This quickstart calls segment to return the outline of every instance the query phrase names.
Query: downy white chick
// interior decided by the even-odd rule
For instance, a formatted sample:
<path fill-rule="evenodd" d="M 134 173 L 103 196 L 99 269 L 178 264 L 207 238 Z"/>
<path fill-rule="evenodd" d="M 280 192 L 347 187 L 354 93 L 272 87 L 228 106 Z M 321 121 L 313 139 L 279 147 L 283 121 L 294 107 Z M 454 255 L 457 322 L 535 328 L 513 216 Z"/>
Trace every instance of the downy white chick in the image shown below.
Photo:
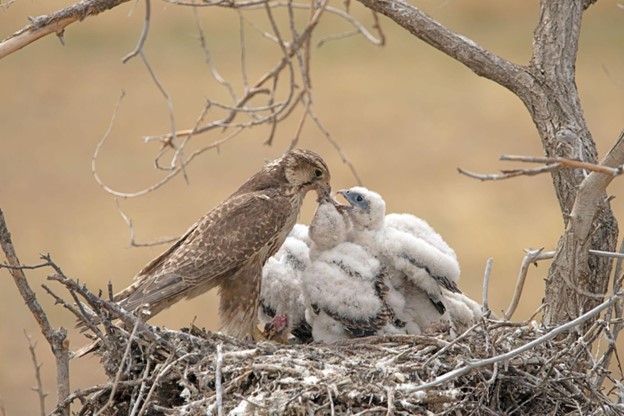
<path fill-rule="evenodd" d="M 313 340 L 330 343 L 345 339 L 393 333 L 405 333 L 404 323 L 397 319 L 393 311 L 385 300 L 388 289 L 384 282 L 384 271 L 379 262 L 360 246 L 349 242 L 344 242 L 330 249 L 320 253 L 303 275 L 303 287 L 307 306 L 306 315 L 312 327 Z"/>
<path fill-rule="evenodd" d="M 259 321 L 264 324 L 265 334 L 269 339 L 273 339 L 286 343 L 288 336 L 291 332 L 300 342 L 311 342 L 311 329 L 305 319 L 305 307 L 301 285 L 301 277 L 305 269 L 310 265 L 308 245 L 302 240 L 290 235 L 275 255 L 267 260 L 262 271 L 262 282 L 258 315 Z"/>
<path fill-rule="evenodd" d="M 429 226 L 425 227 L 420 223 L 413 221 L 403 224 L 392 216 L 390 221 L 392 226 L 385 226 L 385 202 L 379 194 L 362 187 L 355 187 L 350 189 L 339 191 L 350 204 L 352 208 L 348 211 L 353 224 L 350 240 L 363 245 L 389 269 L 393 288 L 404 296 L 404 308 L 401 312 L 395 305 L 398 317 L 407 321 L 416 323 L 420 330 L 432 323 L 447 318 L 445 300 L 442 289 L 460 293 L 457 283 L 460 274 L 458 262 L 454 253 L 443 241 Z M 419 226 L 421 235 L 426 235 L 431 242 L 419 237 L 415 231 Z M 409 333 L 417 333 L 417 329 L 412 329 Z"/>
<path fill-rule="evenodd" d="M 315 260 L 319 254 L 334 247 L 339 244 L 347 240 L 347 235 L 351 228 L 350 218 L 345 211 L 346 206 L 342 206 L 336 201 L 329 197 L 320 201 L 314 216 L 308 230 L 308 236 L 311 241 L 310 248 L 310 259 Z"/>
<path fill-rule="evenodd" d="M 343 211 L 345 207 L 340 207 L 333 201 L 321 201 L 310 227 L 310 236 L 313 242 L 311 250 L 312 262 L 303 274 L 302 284 L 307 306 L 306 316 L 312 327 L 313 340 L 329 343 L 344 339 L 389 333 L 405 333 L 402 322 L 396 319 L 394 313 L 385 300 L 388 293 L 388 287 L 384 281 L 385 277 L 384 270 L 378 260 L 357 244 L 346 242 L 347 234 L 351 226 Z"/>

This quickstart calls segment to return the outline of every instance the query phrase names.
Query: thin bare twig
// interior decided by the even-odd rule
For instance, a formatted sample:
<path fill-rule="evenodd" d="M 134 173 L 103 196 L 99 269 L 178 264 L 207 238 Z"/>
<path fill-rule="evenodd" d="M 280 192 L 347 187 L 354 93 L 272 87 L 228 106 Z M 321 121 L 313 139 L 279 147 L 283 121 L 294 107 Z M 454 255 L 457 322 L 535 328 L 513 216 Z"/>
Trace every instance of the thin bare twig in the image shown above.
<path fill-rule="evenodd" d="M 618 293 L 589 311 L 570 321 L 557 327 L 532 341 L 525 344 L 506 353 L 485 359 L 475 361 L 471 362 L 466 365 L 438 377 L 432 381 L 414 387 L 411 391 L 414 392 L 428 389 L 459 377 L 475 369 L 508 360 L 549 340 L 583 323 L 589 319 L 597 315 L 605 309 L 611 306 L 623 296 L 623 293 Z"/>
<path fill-rule="evenodd" d="M 496 174 L 481 174 L 472 172 L 462 168 L 457 168 L 458 172 L 466 176 L 483 181 L 494 181 L 507 179 L 522 176 L 533 176 L 544 173 L 552 172 L 561 168 L 561 164 L 557 163 L 549 164 L 542 167 L 528 169 L 506 170 Z"/>
<path fill-rule="evenodd" d="M 129 356 L 134 338 L 136 334 L 140 320 L 137 319 L 130 335 L 127 341 L 126 348 L 119 364 L 119 367 L 116 373 L 108 399 L 104 406 L 97 411 L 94 416 L 99 416 L 109 407 L 114 403 L 115 394 L 116 392 L 124 370 L 124 366 Z"/>
<path fill-rule="evenodd" d="M 236 102 L 238 99 L 234 90 L 233 86 L 228 81 L 223 78 L 217 69 L 212 58 L 212 55 L 207 45 L 206 38 L 203 27 L 199 18 L 197 7 L 193 7 L 192 10 L 199 36 L 200 46 L 201 46 L 205 56 L 206 62 L 209 68 L 214 79 L 220 84 L 224 86 L 227 90 L 232 100 Z"/>
<path fill-rule="evenodd" d="M 328 397 L 330 405 L 330 411 L 331 416 L 335 416 L 335 407 L 331 391 L 329 385 L 326 385 L 326 390 Z"/>
<path fill-rule="evenodd" d="M 510 305 L 505 313 L 504 319 L 510 320 L 513 315 L 521 297 L 529 266 L 538 261 L 555 258 L 555 251 L 543 252 L 543 247 L 537 250 L 533 250 L 529 249 L 525 250 L 527 254 L 523 259 L 517 280 L 516 287 Z M 599 256 L 622 259 L 624 256 L 622 253 L 616 253 L 590 249 L 588 253 Z M 605 294 L 597 294 L 582 292 L 586 296 L 599 298 L 603 298 Z M 577 291 L 581 289 L 575 288 Z"/>
<path fill-rule="evenodd" d="M 141 416 L 145 414 L 149 408 L 150 399 L 156 389 L 160 384 L 161 381 L 173 367 L 178 362 L 186 360 L 191 357 L 199 355 L 199 353 L 195 352 L 190 352 L 192 353 L 187 353 L 176 358 L 176 354 L 171 354 L 167 359 L 161 366 L 161 368 L 156 377 L 145 399 L 144 404 L 141 409 L 138 415 Z"/>
<path fill-rule="evenodd" d="M 178 240 L 180 237 L 167 238 L 163 238 L 155 241 L 144 243 L 139 243 L 136 241 L 136 237 L 134 228 L 132 220 L 124 213 L 119 202 L 118 198 L 115 198 L 115 202 L 119 213 L 122 218 L 128 227 L 130 234 L 130 247 L 148 247 L 160 245 L 170 243 Z"/>
<path fill-rule="evenodd" d="M 47 414 L 45 408 L 45 400 L 48 394 L 44 392 L 43 388 L 43 384 L 41 378 L 41 374 L 40 370 L 43 365 L 37 361 L 36 350 L 35 352 L 36 345 L 31 336 L 24 331 L 24 335 L 25 335 L 28 341 L 28 345 L 32 360 L 35 371 L 35 376 L 36 386 L 32 388 L 37 394 L 39 401 L 40 412 L 41 416 L 45 416 Z"/>
<path fill-rule="evenodd" d="M 127 63 L 131 59 L 139 54 L 143 48 L 148 36 L 150 26 L 151 8 L 151 0 L 145 0 L 145 16 L 143 29 L 138 42 L 135 49 L 122 58 L 122 63 Z"/>
<path fill-rule="evenodd" d="M 142 402 L 143 396 L 145 394 L 145 390 L 148 388 L 147 379 L 150 375 L 152 364 L 151 358 L 147 363 L 144 370 L 143 375 L 141 378 L 141 383 L 137 397 L 131 411 L 130 416 L 135 416 L 139 410 Z"/>
<path fill-rule="evenodd" d="M 507 155 L 503 155 L 499 160 L 506 161 L 517 161 L 529 163 L 559 164 L 566 167 L 583 169 L 589 171 L 597 172 L 613 176 L 617 176 L 624 173 L 624 166 L 611 167 L 600 164 L 589 163 L 584 161 L 555 157 L 541 157 L 529 156 Z"/>
<path fill-rule="evenodd" d="M 624 327 L 624 323 L 622 319 L 623 308 L 621 300 L 613 304 L 612 308 L 608 309 L 605 315 L 605 336 L 607 343 L 607 347 L 602 357 L 596 366 L 591 370 L 594 372 L 601 368 L 602 372 L 597 374 L 596 378 L 594 379 L 593 384 L 596 388 L 601 388 L 609 372 L 609 368 L 613 354 L 617 355 L 617 346 L 616 342 L 621 331 Z M 624 257 L 617 258 L 613 279 L 612 292 L 617 293 L 622 289 L 622 285 L 624 281 L 624 274 L 622 270 L 622 266 Z M 624 254 L 624 238 L 620 244 L 619 254 Z M 609 326 L 613 326 L 612 330 Z"/>
<path fill-rule="evenodd" d="M 338 143 L 333 137 L 329 131 L 325 127 L 320 120 L 313 111 L 310 105 L 307 109 L 308 113 L 317 126 L 319 128 L 326 138 L 339 154 L 342 160 L 348 167 L 356 180 L 357 183 L 361 185 L 362 181 L 355 167 L 342 149 Z"/>
<path fill-rule="evenodd" d="M 46 262 L 34 265 L 21 265 L 15 266 L 7 264 L 1 263 L 0 264 L 0 268 L 12 269 L 21 270 L 32 270 L 47 267 L 51 265 L 47 262 Z"/>

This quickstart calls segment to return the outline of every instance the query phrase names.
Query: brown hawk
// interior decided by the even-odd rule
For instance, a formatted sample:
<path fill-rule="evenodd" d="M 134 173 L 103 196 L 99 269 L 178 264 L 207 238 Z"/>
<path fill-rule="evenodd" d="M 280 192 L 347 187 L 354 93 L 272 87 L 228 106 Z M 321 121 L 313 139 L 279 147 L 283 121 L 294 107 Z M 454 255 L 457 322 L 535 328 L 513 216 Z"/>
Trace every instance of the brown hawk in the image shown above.
<path fill-rule="evenodd" d="M 141 307 L 147 319 L 184 298 L 194 298 L 217 286 L 220 290 L 220 316 L 223 332 L 237 338 L 253 338 L 255 332 L 262 268 L 266 260 L 276 253 L 295 224 L 307 191 L 315 190 L 321 199 L 330 194 L 330 172 L 322 158 L 312 151 L 295 149 L 287 152 L 279 158 L 267 164 L 247 181 L 233 194 L 202 217 L 171 247 L 144 267 L 135 278 L 136 282 L 116 295 L 113 299 L 126 310 L 131 311 Z"/>

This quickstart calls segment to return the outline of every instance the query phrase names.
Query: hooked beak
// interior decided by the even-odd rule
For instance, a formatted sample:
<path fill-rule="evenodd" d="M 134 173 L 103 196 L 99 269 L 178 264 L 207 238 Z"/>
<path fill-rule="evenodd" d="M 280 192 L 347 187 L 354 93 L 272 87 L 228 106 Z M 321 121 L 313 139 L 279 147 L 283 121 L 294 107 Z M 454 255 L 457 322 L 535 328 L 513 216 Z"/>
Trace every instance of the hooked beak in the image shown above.
<path fill-rule="evenodd" d="M 316 187 L 317 197 L 317 202 L 329 202 L 332 200 L 331 195 L 331 185 L 328 183 L 321 183 Z"/>

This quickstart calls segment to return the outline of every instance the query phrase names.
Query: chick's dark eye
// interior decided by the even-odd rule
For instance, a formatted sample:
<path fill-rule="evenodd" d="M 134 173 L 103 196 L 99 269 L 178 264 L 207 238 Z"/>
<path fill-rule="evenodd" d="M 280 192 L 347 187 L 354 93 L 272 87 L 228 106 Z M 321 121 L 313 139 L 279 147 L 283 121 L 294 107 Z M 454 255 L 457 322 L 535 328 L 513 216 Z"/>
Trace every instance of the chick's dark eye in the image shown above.
<path fill-rule="evenodd" d="M 315 169 L 314 173 L 317 178 L 319 178 L 323 176 L 323 174 L 322 170 L 318 169 Z"/>
<path fill-rule="evenodd" d="M 358 202 L 362 202 L 363 201 L 363 197 L 360 195 L 359 194 L 356 198 L 357 203 Z"/>

